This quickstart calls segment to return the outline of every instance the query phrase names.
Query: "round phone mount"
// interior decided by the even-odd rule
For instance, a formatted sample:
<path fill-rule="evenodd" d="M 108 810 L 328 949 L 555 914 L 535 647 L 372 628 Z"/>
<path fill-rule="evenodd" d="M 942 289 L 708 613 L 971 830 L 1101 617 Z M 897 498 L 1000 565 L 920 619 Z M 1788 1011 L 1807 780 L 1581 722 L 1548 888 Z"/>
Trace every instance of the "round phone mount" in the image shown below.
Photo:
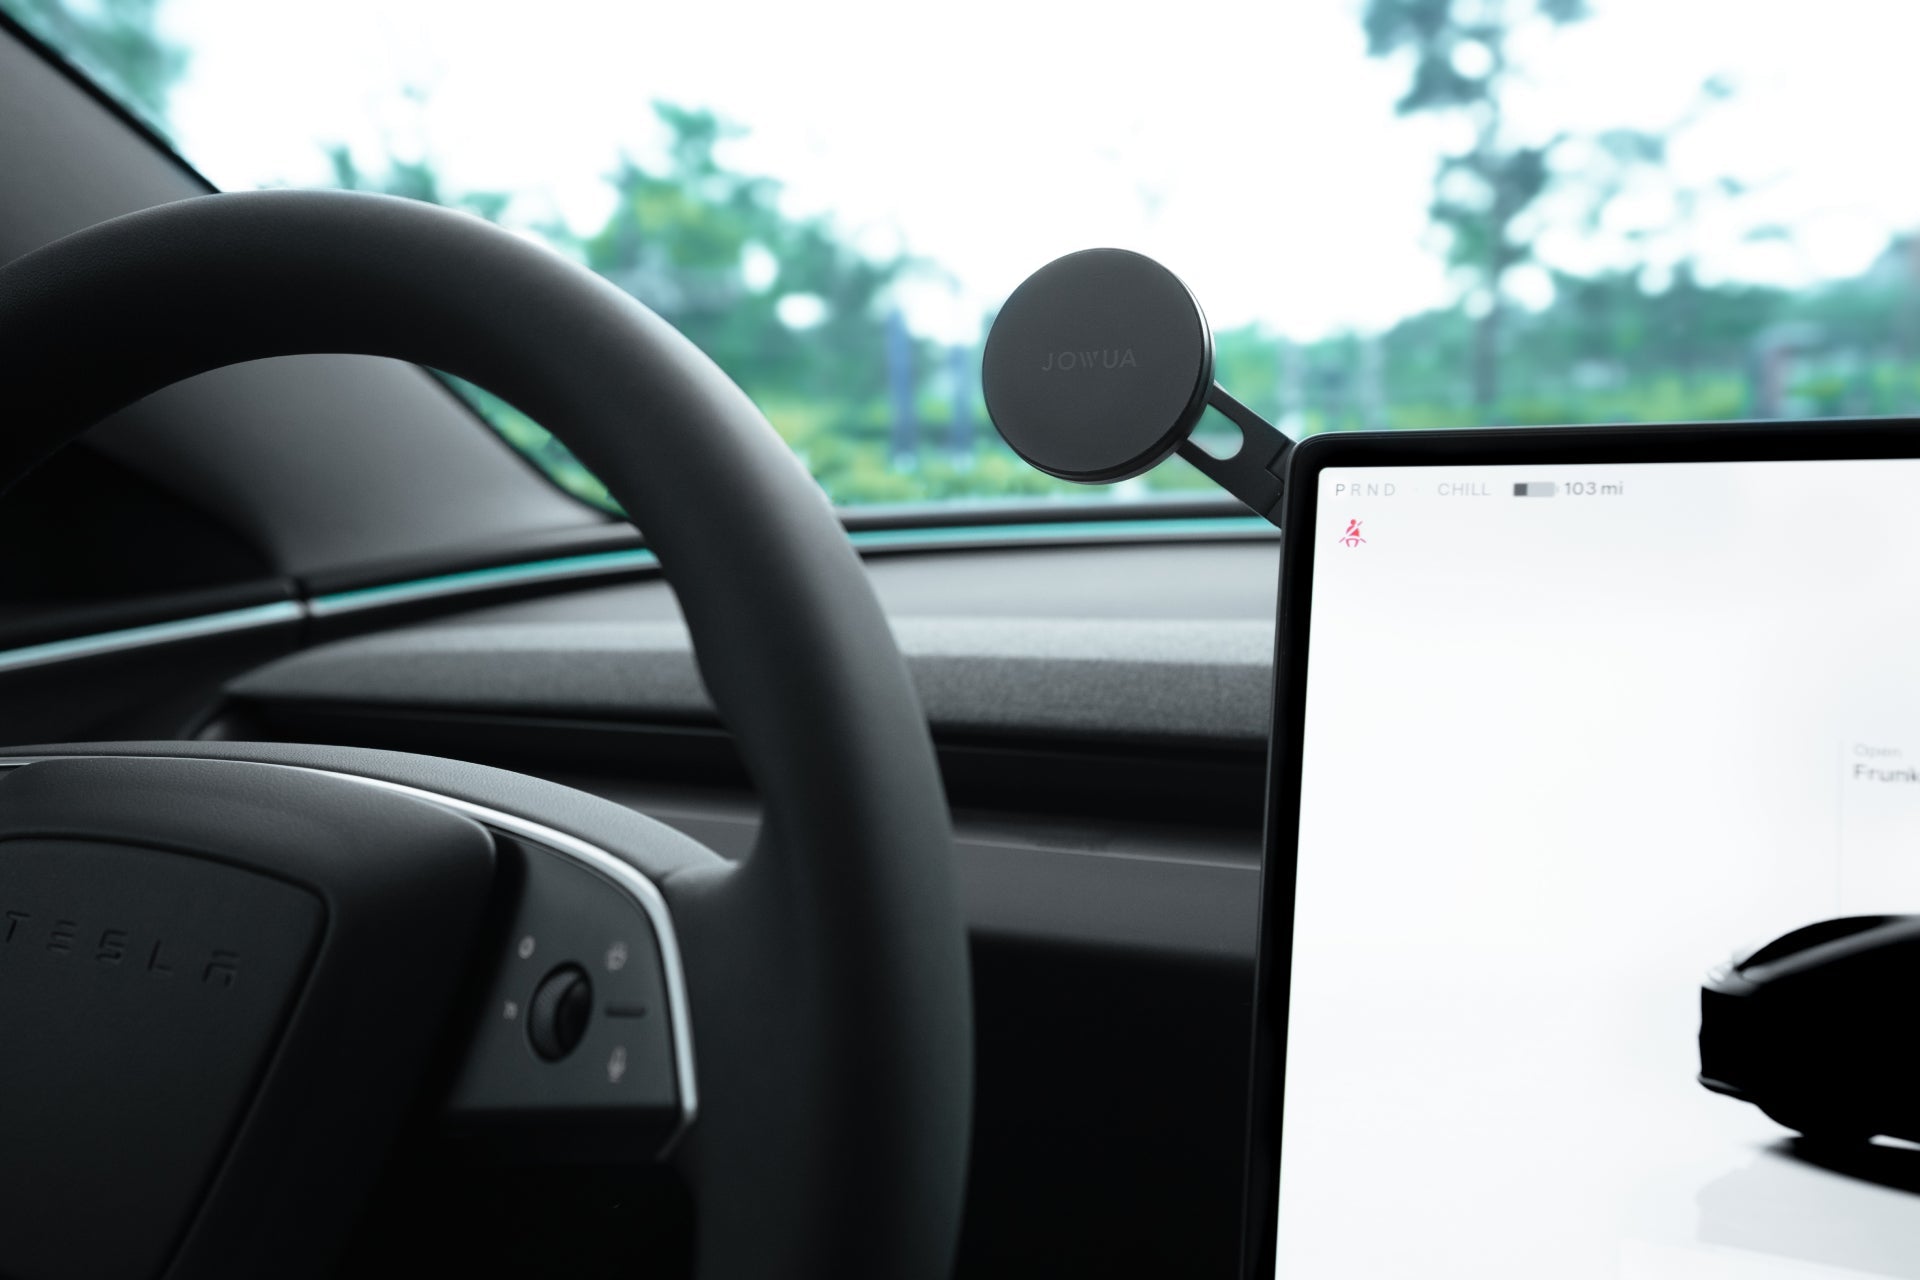
<path fill-rule="evenodd" d="M 1274 519 L 1281 495 L 1280 469 L 1291 442 L 1215 384 L 1212 334 L 1196 298 L 1176 275 L 1149 257 L 1119 248 L 1077 251 L 1041 267 L 1015 290 L 994 320 L 983 354 L 983 388 L 989 415 L 1003 438 L 1022 459 L 1048 475 L 1082 484 L 1112 483 L 1143 474 L 1177 452 L 1264 517 Z M 1245 440 L 1231 457 L 1216 457 L 1189 439 L 1209 404 L 1219 409 L 1239 427 Z"/>
<path fill-rule="evenodd" d="M 1090 249 L 1059 258 L 1033 274 L 1011 294 L 993 324 L 983 355 L 983 386 L 989 414 L 1007 443 L 1027 462 L 1051 476 L 1082 483 L 1108 483 L 1136 476 L 1159 464 L 1188 436 L 1203 411 L 1213 379 L 1214 353 L 1210 330 L 1194 296 L 1172 272 L 1143 255 L 1120 249 Z"/>

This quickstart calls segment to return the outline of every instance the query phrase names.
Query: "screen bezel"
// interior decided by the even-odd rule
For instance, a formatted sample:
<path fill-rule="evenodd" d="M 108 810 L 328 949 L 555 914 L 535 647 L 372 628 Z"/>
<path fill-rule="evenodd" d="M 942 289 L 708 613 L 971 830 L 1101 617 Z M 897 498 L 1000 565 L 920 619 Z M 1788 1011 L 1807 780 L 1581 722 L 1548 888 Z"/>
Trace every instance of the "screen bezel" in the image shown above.
<path fill-rule="evenodd" d="M 1375 467 L 1618 464 L 1657 462 L 1800 461 L 1920 457 L 1920 419 L 1857 420 L 1574 428 L 1508 428 L 1461 431 L 1330 434 L 1308 438 L 1293 450 L 1288 463 L 1279 590 L 1255 999 L 1241 1266 L 1242 1280 L 1270 1280 L 1274 1276 L 1285 1072 L 1288 960 L 1291 954 L 1312 585 L 1320 472 L 1329 467 Z"/>

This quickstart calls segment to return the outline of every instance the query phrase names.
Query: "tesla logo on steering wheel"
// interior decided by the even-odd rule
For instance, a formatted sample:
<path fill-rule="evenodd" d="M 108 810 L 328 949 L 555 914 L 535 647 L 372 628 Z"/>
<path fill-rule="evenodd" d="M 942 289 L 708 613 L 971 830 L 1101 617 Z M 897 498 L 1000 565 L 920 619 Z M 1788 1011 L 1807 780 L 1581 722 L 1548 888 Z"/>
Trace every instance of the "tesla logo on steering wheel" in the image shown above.
<path fill-rule="evenodd" d="M 57 916 L 10 906 L 0 913 L 0 956 L 9 951 L 35 949 L 60 958 L 86 959 L 101 967 L 137 970 L 159 979 L 173 979 L 178 971 L 197 978 L 199 984 L 231 989 L 240 978 L 240 953 L 226 948 L 184 949 L 156 934 L 120 927 L 83 925 L 79 918 Z"/>

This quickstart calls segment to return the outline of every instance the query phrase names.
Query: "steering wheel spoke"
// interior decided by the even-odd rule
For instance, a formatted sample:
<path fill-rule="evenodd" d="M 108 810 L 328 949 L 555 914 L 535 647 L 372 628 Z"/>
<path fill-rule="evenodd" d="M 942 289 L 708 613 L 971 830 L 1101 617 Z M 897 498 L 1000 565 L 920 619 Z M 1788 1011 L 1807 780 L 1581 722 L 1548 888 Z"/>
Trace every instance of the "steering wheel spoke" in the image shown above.
<path fill-rule="evenodd" d="M 447 811 L 317 775 L 224 761 L 94 759 L 38 762 L 0 776 L 0 1024 L 10 1029 L 0 1065 L 9 1139 L 0 1145 L 0 1273 L 23 1276 L 157 1275 L 170 1260 L 187 1275 L 272 1274 L 287 1250 L 344 1230 L 416 1096 L 481 925 L 495 866 L 492 842 L 479 825 Z"/>

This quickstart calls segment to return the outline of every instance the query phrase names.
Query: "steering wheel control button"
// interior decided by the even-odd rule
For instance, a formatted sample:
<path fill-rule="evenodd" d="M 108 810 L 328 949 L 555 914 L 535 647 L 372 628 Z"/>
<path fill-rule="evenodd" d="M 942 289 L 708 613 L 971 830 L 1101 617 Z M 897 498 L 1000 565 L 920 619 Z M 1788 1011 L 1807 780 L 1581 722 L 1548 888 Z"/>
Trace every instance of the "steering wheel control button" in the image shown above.
<path fill-rule="evenodd" d="M 662 1145 L 678 1125 L 679 1104 L 672 1020 L 659 1014 L 669 1006 L 658 944 L 644 908 L 619 884 L 566 856 L 536 845 L 502 839 L 499 850 L 517 894 L 501 927 L 491 985 L 469 1035 L 465 1057 L 447 1101 L 446 1122 L 453 1131 L 534 1159 L 590 1159 Z M 521 953 L 526 939 L 538 939 L 534 959 Z"/>
<path fill-rule="evenodd" d="M 542 980 L 531 1002 L 527 1024 L 529 1039 L 535 1052 L 544 1060 L 552 1062 L 564 1059 L 577 1048 L 586 1031 L 593 1007 L 591 982 L 580 966 L 569 964 L 555 969 Z"/>

